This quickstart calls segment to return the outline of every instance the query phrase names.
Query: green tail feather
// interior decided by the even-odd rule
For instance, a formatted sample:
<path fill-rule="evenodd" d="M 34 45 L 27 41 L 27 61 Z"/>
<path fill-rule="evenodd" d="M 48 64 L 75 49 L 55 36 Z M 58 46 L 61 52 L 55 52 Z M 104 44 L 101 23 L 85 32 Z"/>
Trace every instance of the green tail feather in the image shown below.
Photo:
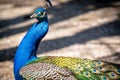
<path fill-rule="evenodd" d="M 76 58 L 64 57 L 53 57 L 47 56 L 49 57 L 43 57 L 39 58 L 36 60 L 28 64 L 29 65 L 37 63 L 46 63 L 53 64 L 60 67 L 60 68 L 69 69 L 76 78 L 76 79 L 81 80 L 111 80 L 111 79 L 115 80 L 119 80 L 120 78 L 120 66 L 115 64 L 106 62 L 93 60 L 85 59 Z"/>

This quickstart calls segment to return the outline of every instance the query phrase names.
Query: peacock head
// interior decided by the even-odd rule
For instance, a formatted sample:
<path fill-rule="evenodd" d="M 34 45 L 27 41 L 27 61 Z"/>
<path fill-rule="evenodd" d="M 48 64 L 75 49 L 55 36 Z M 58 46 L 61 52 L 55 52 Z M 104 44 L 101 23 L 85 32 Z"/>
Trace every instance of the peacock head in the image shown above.
<path fill-rule="evenodd" d="M 47 17 L 46 9 L 42 8 L 37 8 L 34 12 L 30 17 L 31 18 L 35 18 L 39 20 L 43 20 L 48 18 Z"/>

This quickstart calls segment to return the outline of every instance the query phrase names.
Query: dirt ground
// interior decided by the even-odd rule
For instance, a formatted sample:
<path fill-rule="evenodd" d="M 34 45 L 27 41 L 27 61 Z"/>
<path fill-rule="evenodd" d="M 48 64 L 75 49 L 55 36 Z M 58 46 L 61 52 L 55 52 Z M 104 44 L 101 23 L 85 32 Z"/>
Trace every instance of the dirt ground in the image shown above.
<path fill-rule="evenodd" d="M 118 0 L 111 0 L 109 1 L 105 0 L 103 1 L 107 1 L 103 3 L 102 1 L 97 3 L 95 0 L 52 0 L 53 6 L 53 7 L 48 9 L 48 15 L 50 28 L 48 33 L 42 41 L 37 52 L 39 57 L 40 56 L 44 56 L 48 55 L 53 56 L 66 56 L 84 58 L 102 60 L 115 63 L 120 64 L 120 1 Z M 0 0 L 0 80 L 14 80 L 13 75 L 13 58 L 17 47 L 26 32 L 35 21 L 36 23 L 36 19 L 29 19 L 30 14 L 31 15 L 35 8 L 39 7 L 42 5 L 40 0 Z"/>

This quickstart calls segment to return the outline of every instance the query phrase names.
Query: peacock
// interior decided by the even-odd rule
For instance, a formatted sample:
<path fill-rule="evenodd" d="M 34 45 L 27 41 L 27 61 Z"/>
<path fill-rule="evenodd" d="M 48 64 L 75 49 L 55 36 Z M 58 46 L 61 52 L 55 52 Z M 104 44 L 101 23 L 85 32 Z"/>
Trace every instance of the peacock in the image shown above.
<path fill-rule="evenodd" d="M 120 65 L 102 61 L 97 60 L 93 60 L 77 58 L 68 57 L 56 56 L 48 56 L 38 57 L 36 56 L 36 52 L 38 48 L 38 46 L 43 37 L 47 34 L 49 27 L 46 10 L 45 8 L 37 8 L 31 16 L 31 18 L 35 18 L 39 21 L 35 23 L 34 23 L 25 36 L 19 45 L 16 51 L 14 59 L 14 72 L 15 80 L 120 80 Z"/>

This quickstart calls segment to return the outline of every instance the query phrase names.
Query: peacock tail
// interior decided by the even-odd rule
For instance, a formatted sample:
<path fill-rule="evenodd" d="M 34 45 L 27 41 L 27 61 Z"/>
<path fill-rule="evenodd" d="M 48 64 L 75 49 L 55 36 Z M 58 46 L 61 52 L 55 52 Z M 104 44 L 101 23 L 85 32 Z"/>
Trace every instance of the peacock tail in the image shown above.
<path fill-rule="evenodd" d="M 48 56 L 44 56 L 46 57 L 41 57 L 36 60 L 31 62 L 27 64 L 28 65 L 24 67 L 20 70 L 20 74 L 27 80 L 119 80 L 120 78 L 120 65 L 115 64 L 102 61 L 93 60 L 77 58 L 65 57 Z"/>

